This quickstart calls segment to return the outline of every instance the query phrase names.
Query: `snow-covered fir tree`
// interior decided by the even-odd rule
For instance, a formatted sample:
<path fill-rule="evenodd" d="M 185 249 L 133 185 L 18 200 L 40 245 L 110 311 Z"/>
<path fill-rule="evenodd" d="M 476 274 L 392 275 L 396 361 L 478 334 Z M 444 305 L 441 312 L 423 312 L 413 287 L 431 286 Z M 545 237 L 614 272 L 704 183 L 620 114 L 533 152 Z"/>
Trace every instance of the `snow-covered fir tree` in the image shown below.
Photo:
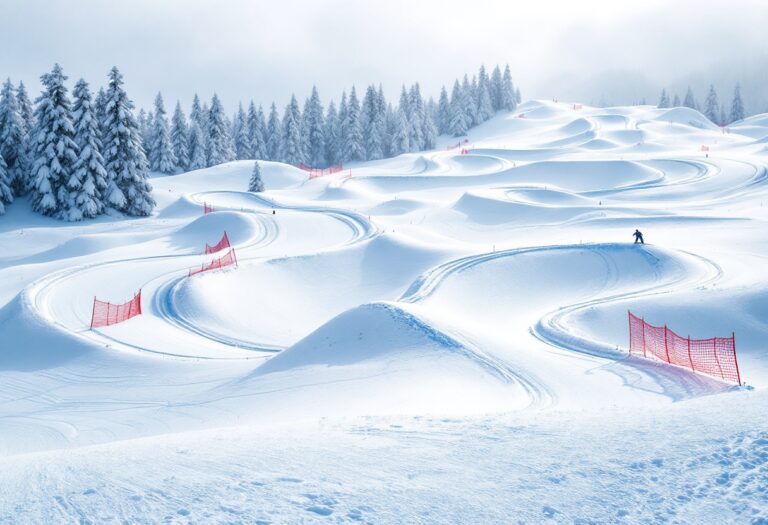
<path fill-rule="evenodd" d="M 207 167 L 207 161 L 204 144 L 205 144 L 203 133 L 199 125 L 196 121 L 191 121 L 189 128 L 189 137 L 188 135 L 190 156 L 188 170 L 195 170 Z"/>
<path fill-rule="evenodd" d="M 465 73 L 461 86 L 461 99 L 464 110 L 465 120 L 468 128 L 472 127 L 475 124 L 477 117 L 476 113 L 477 109 L 474 103 L 474 98 L 471 85 L 466 74 Z"/>
<path fill-rule="evenodd" d="M 31 199 L 34 210 L 45 215 L 68 219 L 71 210 L 76 207 L 75 195 L 70 193 L 68 185 L 73 175 L 79 152 L 74 139 L 74 129 L 72 121 L 72 109 L 67 89 L 64 84 L 67 78 L 59 64 L 55 64 L 51 72 L 40 76 L 44 89 L 36 101 L 36 125 L 33 131 L 32 153 L 33 157 Z"/>
<path fill-rule="evenodd" d="M 158 92 L 154 105 L 154 119 L 152 126 L 149 155 L 150 168 L 154 171 L 169 174 L 176 172 L 177 160 L 173 152 L 171 140 L 170 128 L 163 100 L 161 93 Z"/>
<path fill-rule="evenodd" d="M 502 75 L 499 66 L 497 65 L 492 72 L 490 80 L 490 86 L 489 88 L 493 107 L 495 111 L 502 109 Z"/>
<path fill-rule="evenodd" d="M 420 151 L 425 149 L 424 130 L 424 121 L 426 117 L 426 111 L 419 84 L 415 82 L 412 86 L 409 92 L 409 101 L 411 110 L 409 123 L 411 127 L 410 136 L 410 145 L 411 151 Z"/>
<path fill-rule="evenodd" d="M 719 106 L 718 97 L 713 85 L 710 85 L 709 91 L 707 97 L 705 101 L 705 108 L 704 113 L 707 118 L 714 123 L 718 123 L 720 116 L 720 110 Z"/>
<path fill-rule="evenodd" d="M 148 155 L 152 147 L 153 137 L 153 131 L 154 115 L 152 111 L 150 111 L 144 114 L 143 120 L 141 112 L 140 110 L 137 119 L 137 124 L 141 140 L 142 147 L 146 155 Z"/>
<path fill-rule="evenodd" d="M 436 145 L 436 141 L 438 133 L 435 123 L 435 119 L 431 113 L 432 112 L 425 112 L 422 125 L 423 139 L 423 150 L 433 149 Z"/>
<path fill-rule="evenodd" d="M 0 156 L 0 215 L 4 215 L 6 210 L 6 205 L 12 203 L 14 198 L 6 170 L 6 164 L 1 154 Z"/>
<path fill-rule="evenodd" d="M 275 161 L 280 160 L 282 147 L 281 143 L 282 129 L 279 115 L 274 101 L 271 105 L 267 124 L 266 143 L 267 159 Z"/>
<path fill-rule="evenodd" d="M 340 145 L 340 125 L 338 115 L 335 104 L 333 100 L 329 103 L 326 115 L 324 132 L 325 144 L 325 150 L 326 160 L 329 165 L 335 165 L 339 163 L 341 158 Z"/>
<path fill-rule="evenodd" d="M 259 159 L 267 159 L 265 136 L 265 124 L 263 111 L 261 107 L 257 110 L 253 101 L 250 101 L 247 114 L 246 121 L 248 144 L 248 149 L 250 158 Z"/>
<path fill-rule="evenodd" d="M 25 86 L 23 82 L 19 82 L 16 93 L 19 111 L 20 114 L 25 127 L 25 136 L 31 131 L 34 126 L 34 111 Z"/>
<path fill-rule="evenodd" d="M 349 135 L 347 127 L 348 121 L 348 107 L 346 91 L 342 91 L 342 95 L 340 100 L 338 116 L 339 123 L 338 154 L 337 156 L 338 162 L 343 162 L 347 161 L 345 147 L 348 135 Z"/>
<path fill-rule="evenodd" d="M 27 192 L 29 186 L 28 173 L 29 168 L 27 152 L 28 148 L 27 139 L 27 128 L 19 107 L 16 91 L 9 78 L 3 85 L 0 94 L 0 153 L 6 162 L 6 174 L 11 184 L 11 188 L 15 195 L 21 195 Z"/>
<path fill-rule="evenodd" d="M 206 151 L 208 165 L 212 166 L 228 162 L 234 159 L 234 149 L 232 143 L 232 139 L 229 131 L 231 127 L 228 123 L 223 107 L 220 100 L 215 93 L 211 100 L 210 110 L 208 112 Z"/>
<path fill-rule="evenodd" d="M 264 184 L 261 175 L 260 163 L 257 160 L 254 165 L 251 177 L 249 183 L 249 187 L 248 191 L 253 192 L 260 192 L 264 191 Z"/>
<path fill-rule="evenodd" d="M 695 101 L 694 95 L 692 90 L 690 86 L 687 89 L 685 97 L 683 101 L 683 107 L 691 108 L 692 109 L 696 109 L 697 105 Z"/>
<path fill-rule="evenodd" d="M 455 137 L 464 136 L 469 128 L 467 115 L 465 109 L 465 95 L 457 79 L 453 87 L 451 99 L 451 119 L 449 123 L 449 133 Z"/>
<path fill-rule="evenodd" d="M 107 172 L 108 187 L 105 193 L 105 204 L 133 216 L 148 216 L 156 205 L 151 195 L 151 186 L 148 182 L 148 162 L 142 147 L 140 133 L 133 112 L 134 105 L 123 88 L 123 78 L 117 67 L 113 67 L 109 75 L 109 83 L 106 92 L 105 111 L 102 134 L 104 164 Z"/>
<path fill-rule="evenodd" d="M 183 172 L 188 170 L 190 165 L 189 134 L 185 116 L 181 107 L 181 104 L 177 101 L 172 119 L 171 128 L 171 139 L 172 151 L 176 161 L 177 171 Z"/>
<path fill-rule="evenodd" d="M 365 149 L 361 118 L 360 115 L 360 105 L 356 93 L 356 88 L 352 86 L 347 106 L 345 127 L 346 133 L 345 142 L 343 148 L 345 160 L 354 161 L 365 160 Z"/>
<path fill-rule="evenodd" d="M 730 123 L 736 122 L 745 119 L 745 112 L 743 103 L 741 95 L 741 89 L 739 84 L 737 83 L 734 90 L 734 94 L 733 99 L 731 104 L 730 115 Z"/>
<path fill-rule="evenodd" d="M 451 107 L 446 88 L 442 86 L 438 102 L 437 117 L 437 126 L 439 134 L 446 134 L 450 133 L 451 111 Z"/>
<path fill-rule="evenodd" d="M 384 126 L 383 115 L 380 115 L 378 95 L 374 86 L 370 85 L 366 90 L 361 109 L 361 115 L 363 126 L 363 133 L 365 141 L 366 157 L 369 160 L 377 160 L 384 157 L 384 142 L 385 138 L 383 135 Z"/>
<path fill-rule="evenodd" d="M 476 99 L 477 115 L 480 123 L 484 122 L 494 116 L 494 110 L 490 93 L 490 80 L 485 69 L 484 65 L 481 65 L 478 74 L 478 79 Z"/>
<path fill-rule="evenodd" d="M 201 156 L 206 158 L 205 164 L 207 165 L 207 140 L 208 120 L 207 111 L 203 110 L 199 97 L 195 92 L 191 106 L 189 118 L 191 123 L 195 123 L 199 129 L 201 141 L 195 143 L 194 148 L 190 141 L 190 161 Z M 199 147 L 200 152 L 194 150 Z"/>
<path fill-rule="evenodd" d="M 249 137 L 247 119 L 245 111 L 241 103 L 239 103 L 238 109 L 233 120 L 233 139 L 236 159 L 241 160 L 253 158 L 252 155 L 251 141 Z"/>
<path fill-rule="evenodd" d="M 314 85 L 303 116 L 303 123 L 305 130 L 305 151 L 306 157 L 310 165 L 321 167 L 326 165 L 326 152 L 324 131 L 324 112 L 317 89 Z"/>
<path fill-rule="evenodd" d="M 517 99 L 514 86 L 512 81 L 510 67 L 506 64 L 502 78 L 501 97 L 501 110 L 512 111 L 517 107 Z"/>
<path fill-rule="evenodd" d="M 396 112 L 394 123 L 394 127 L 392 131 L 389 148 L 390 153 L 393 157 L 410 151 L 409 134 L 409 127 L 408 118 L 404 108 L 403 107 L 399 107 Z"/>
<path fill-rule="evenodd" d="M 74 172 L 67 185 L 68 189 L 75 200 L 75 207 L 70 209 L 67 219 L 75 221 L 87 218 L 92 218 L 102 213 L 104 209 L 102 196 L 107 187 L 107 175 L 101 151 L 102 147 L 94 106 L 88 84 L 81 78 L 76 84 L 73 91 L 74 102 L 72 114 L 75 133 L 74 140 L 79 150 L 79 154 L 74 167 Z"/>
<path fill-rule="evenodd" d="M 670 106 L 670 102 L 665 88 L 663 88 L 657 105 L 658 108 L 669 108 Z"/>
<path fill-rule="evenodd" d="M 680 107 L 681 105 L 681 103 L 680 98 L 678 94 L 675 94 L 672 103 L 672 107 Z"/>
<path fill-rule="evenodd" d="M 281 160 L 286 163 L 296 166 L 305 161 L 301 133 L 301 113 L 296 98 L 293 94 L 290 101 L 286 106 L 281 126 L 282 131 L 281 150 Z"/>

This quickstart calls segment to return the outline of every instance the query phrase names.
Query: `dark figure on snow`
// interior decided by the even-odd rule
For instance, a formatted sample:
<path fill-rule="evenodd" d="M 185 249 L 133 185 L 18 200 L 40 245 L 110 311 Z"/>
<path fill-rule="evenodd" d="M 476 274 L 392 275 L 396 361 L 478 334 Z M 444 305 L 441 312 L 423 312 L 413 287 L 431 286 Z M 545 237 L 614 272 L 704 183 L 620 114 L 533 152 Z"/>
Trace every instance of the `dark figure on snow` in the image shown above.
<path fill-rule="evenodd" d="M 640 229 L 636 229 L 633 235 L 635 239 L 634 244 L 644 244 L 643 234 L 638 230 Z"/>

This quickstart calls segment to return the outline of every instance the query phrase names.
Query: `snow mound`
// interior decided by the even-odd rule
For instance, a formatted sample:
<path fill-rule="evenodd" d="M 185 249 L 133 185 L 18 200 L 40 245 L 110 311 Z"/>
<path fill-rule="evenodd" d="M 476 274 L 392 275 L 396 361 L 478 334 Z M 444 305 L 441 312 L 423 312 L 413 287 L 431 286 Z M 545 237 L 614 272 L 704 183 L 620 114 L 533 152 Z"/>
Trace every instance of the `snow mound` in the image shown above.
<path fill-rule="evenodd" d="M 206 244 L 213 245 L 218 242 L 226 230 L 231 244 L 240 244 L 256 236 L 260 230 L 259 225 L 252 214 L 228 211 L 223 211 L 202 215 L 169 236 L 171 243 L 178 247 L 191 248 L 200 251 Z"/>
<path fill-rule="evenodd" d="M 549 224 L 572 220 L 579 216 L 599 209 L 596 203 L 592 205 L 581 202 L 577 205 L 551 205 L 544 202 L 537 202 L 529 197 L 535 195 L 533 191 L 521 194 L 522 200 L 515 200 L 516 192 L 508 193 L 509 199 L 502 198 L 498 193 L 477 191 L 465 193 L 451 208 L 462 213 L 470 220 L 479 224 L 487 225 L 511 223 L 522 224 Z M 576 196 L 573 200 L 578 202 Z"/>
<path fill-rule="evenodd" d="M 549 183 L 570 191 L 590 191 L 615 188 L 627 185 L 653 181 L 659 179 L 659 172 L 637 162 L 618 160 L 609 160 L 605 161 L 547 161 L 537 162 L 514 168 L 509 172 L 515 182 L 525 182 L 539 184 Z"/>
<path fill-rule="evenodd" d="M 618 147 L 618 144 L 608 140 L 602 139 L 593 139 L 581 145 L 582 148 L 593 150 L 603 150 L 612 149 Z"/>
<path fill-rule="evenodd" d="M 687 125 L 701 129 L 717 129 L 717 126 L 698 111 L 694 109 L 683 107 L 677 107 L 664 112 L 658 115 L 655 119 L 665 122 L 670 122 Z"/>

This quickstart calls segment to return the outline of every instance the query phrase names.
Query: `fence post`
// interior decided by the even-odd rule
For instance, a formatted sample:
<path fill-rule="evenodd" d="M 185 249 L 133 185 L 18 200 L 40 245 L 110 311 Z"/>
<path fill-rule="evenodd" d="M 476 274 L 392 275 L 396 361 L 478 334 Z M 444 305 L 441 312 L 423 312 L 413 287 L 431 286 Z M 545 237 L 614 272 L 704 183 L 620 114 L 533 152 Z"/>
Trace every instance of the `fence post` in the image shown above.
<path fill-rule="evenodd" d="M 96 300 L 96 296 L 94 296 L 93 303 L 92 315 L 90 327 L 91 331 L 93 328 L 95 312 Z"/>
<path fill-rule="evenodd" d="M 239 267 L 235 250 L 236 249 L 232 248 L 232 252 L 236 268 L 237 267 Z"/>
<path fill-rule="evenodd" d="M 668 345 L 668 338 L 667 333 L 668 329 L 666 324 L 665 323 L 664 330 L 664 338 L 665 350 L 667 361 L 667 362 L 671 364 L 671 361 L 669 356 Z"/>
<path fill-rule="evenodd" d="M 141 306 L 141 288 L 138 292 L 136 300 L 137 300 L 137 315 L 139 315 L 142 313 Z"/>
<path fill-rule="evenodd" d="M 687 339 L 687 346 L 689 361 L 691 366 L 691 370 L 695 372 L 695 368 L 692 360 L 691 351 L 691 341 L 690 334 Z"/>
<path fill-rule="evenodd" d="M 741 382 L 739 368 L 736 353 L 735 336 L 735 332 L 732 332 L 733 350 L 733 354 L 735 366 L 736 367 L 737 379 L 738 384 L 741 386 Z"/>

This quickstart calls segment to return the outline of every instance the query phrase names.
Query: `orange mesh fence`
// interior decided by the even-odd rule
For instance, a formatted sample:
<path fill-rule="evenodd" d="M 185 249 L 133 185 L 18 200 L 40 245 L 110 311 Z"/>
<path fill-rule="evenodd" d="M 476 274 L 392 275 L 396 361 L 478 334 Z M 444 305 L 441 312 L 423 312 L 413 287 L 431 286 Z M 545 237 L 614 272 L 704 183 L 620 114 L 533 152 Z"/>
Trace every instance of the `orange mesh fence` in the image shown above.
<path fill-rule="evenodd" d="M 123 304 L 114 304 L 107 302 L 101 301 L 94 297 L 91 324 L 91 328 L 95 328 L 107 326 L 119 323 L 141 314 L 141 289 L 135 295 L 133 299 Z"/>
<path fill-rule="evenodd" d="M 735 335 L 728 337 L 717 337 L 706 339 L 693 339 L 680 336 L 665 326 L 661 327 L 651 325 L 628 311 L 629 321 L 630 354 L 658 360 L 685 368 L 732 383 L 741 384 L 735 345 Z"/>
<path fill-rule="evenodd" d="M 216 253 L 224 249 L 231 247 L 226 231 L 225 231 L 220 241 L 216 245 L 212 246 L 206 244 L 205 250 L 205 254 L 211 254 Z"/>
<path fill-rule="evenodd" d="M 233 247 L 227 254 L 221 257 L 214 259 L 209 263 L 203 264 L 200 268 L 190 269 L 188 275 L 190 277 L 197 274 L 226 267 L 237 264 L 235 249 Z"/>

